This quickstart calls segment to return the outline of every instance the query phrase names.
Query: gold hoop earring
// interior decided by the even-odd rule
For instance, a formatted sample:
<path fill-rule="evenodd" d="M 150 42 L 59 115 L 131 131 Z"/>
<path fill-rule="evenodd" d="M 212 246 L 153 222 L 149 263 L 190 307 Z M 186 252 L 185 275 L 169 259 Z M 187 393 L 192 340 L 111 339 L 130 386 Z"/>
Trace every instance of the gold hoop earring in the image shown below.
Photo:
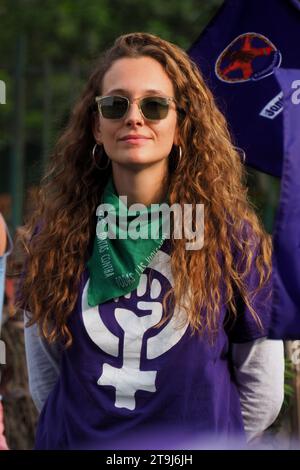
<path fill-rule="evenodd" d="M 243 164 L 247 163 L 246 162 L 246 154 L 243 148 L 237 147 L 235 145 L 234 149 L 235 148 L 237 152 L 238 152 Z"/>
<path fill-rule="evenodd" d="M 105 166 L 101 167 L 97 164 L 95 156 L 96 151 L 98 144 L 96 143 L 93 148 L 92 152 L 92 156 L 93 158 L 94 164 L 99 170 L 103 170 L 107 169 L 110 163 L 110 160 L 107 156 L 107 162 Z M 101 150 L 101 154 L 102 156 L 104 152 L 104 148 L 102 144 L 101 146 L 99 146 Z"/>

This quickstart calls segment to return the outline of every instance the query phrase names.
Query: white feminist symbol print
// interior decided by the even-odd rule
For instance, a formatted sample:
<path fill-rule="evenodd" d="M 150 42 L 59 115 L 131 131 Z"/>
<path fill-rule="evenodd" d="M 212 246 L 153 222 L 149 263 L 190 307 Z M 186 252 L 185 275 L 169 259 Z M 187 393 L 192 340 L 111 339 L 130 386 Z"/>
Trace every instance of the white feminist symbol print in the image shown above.
<path fill-rule="evenodd" d="M 113 386 L 116 391 L 115 407 L 119 408 L 123 407 L 133 411 L 136 407 L 135 394 L 137 390 L 144 390 L 150 392 L 156 392 L 155 382 L 157 370 L 145 371 L 140 369 L 142 343 L 144 335 L 150 328 L 159 322 L 162 317 L 163 310 L 161 302 L 156 301 L 161 292 L 161 285 L 158 279 L 153 279 L 150 288 L 150 295 L 151 301 L 143 301 L 142 297 L 146 294 L 147 284 L 147 275 L 142 273 L 137 290 L 137 298 L 142 299 L 137 302 L 137 309 L 141 311 L 152 311 L 150 315 L 137 316 L 134 311 L 124 308 L 116 307 L 114 312 L 116 320 L 124 332 L 123 365 L 120 369 L 104 362 L 102 373 L 98 380 L 98 385 L 106 385 Z M 84 325 L 90 338 L 100 348 L 106 353 L 117 358 L 119 354 L 119 337 L 112 333 L 103 322 L 99 314 L 98 307 L 89 307 L 87 301 L 88 281 L 85 286 L 82 297 L 82 312 Z M 175 307 L 174 313 L 171 319 L 158 334 L 147 339 L 146 354 L 146 359 L 154 359 L 166 352 L 179 342 L 188 327 L 186 316 L 181 310 Z M 155 257 L 155 267 L 153 261 L 148 266 L 158 271 L 166 277 L 173 286 L 173 280 L 169 264 L 170 256 L 159 249 Z M 178 320 L 182 326 L 183 318 L 186 320 L 182 328 L 178 329 Z M 129 299 L 132 295 L 127 293 L 124 297 Z"/>

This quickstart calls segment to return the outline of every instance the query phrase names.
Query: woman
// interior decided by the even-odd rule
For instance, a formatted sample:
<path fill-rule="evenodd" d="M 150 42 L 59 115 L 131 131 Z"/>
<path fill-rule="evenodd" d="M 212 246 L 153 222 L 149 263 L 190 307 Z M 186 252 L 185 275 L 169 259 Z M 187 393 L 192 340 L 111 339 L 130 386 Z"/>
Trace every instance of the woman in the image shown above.
<path fill-rule="evenodd" d="M 27 263 L 19 300 L 29 320 L 25 333 L 30 386 L 33 399 L 41 412 L 36 437 L 36 449 L 191 448 L 207 445 L 232 438 L 254 440 L 274 421 L 280 409 L 283 391 L 283 342 L 266 340 L 269 313 L 271 244 L 248 201 L 243 179 L 244 171 L 237 152 L 231 142 L 226 123 L 196 66 L 180 48 L 151 34 L 133 33 L 121 36 L 101 58 L 90 78 L 53 155 L 51 166 L 40 190 L 40 206 L 27 225 Z M 198 249 L 187 249 L 187 237 L 173 236 L 181 218 L 173 215 L 170 239 L 161 229 L 162 221 L 153 205 L 161 203 L 179 206 L 205 204 L 204 245 Z M 128 231 L 130 223 L 135 222 L 133 208 L 135 203 L 141 204 L 145 230 L 156 229 L 157 237 L 133 239 Z M 104 221 L 110 221 L 109 232 L 119 236 L 103 237 Z M 193 227 L 200 231 L 201 225 L 193 212 Z M 108 218 L 110 210 L 116 214 L 116 221 Z M 124 238 L 124 219 L 128 216 Z"/>

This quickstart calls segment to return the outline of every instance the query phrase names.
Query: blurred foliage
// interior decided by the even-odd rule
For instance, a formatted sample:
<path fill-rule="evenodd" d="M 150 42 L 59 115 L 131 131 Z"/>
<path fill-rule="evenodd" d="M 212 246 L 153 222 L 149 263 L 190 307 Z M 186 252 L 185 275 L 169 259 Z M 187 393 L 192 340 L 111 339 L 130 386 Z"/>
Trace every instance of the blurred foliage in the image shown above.
<path fill-rule="evenodd" d="M 283 406 L 284 410 L 287 410 L 291 404 L 293 398 L 295 394 L 295 390 L 292 384 L 295 379 L 296 375 L 296 371 L 295 366 L 291 360 L 286 358 L 285 361 L 285 374 L 284 395 L 284 401 Z"/>
<path fill-rule="evenodd" d="M 45 56 L 64 65 L 71 60 L 87 61 L 100 50 L 107 47 L 117 35 L 133 31 L 146 31 L 162 35 L 166 40 L 174 41 L 185 49 L 199 33 L 222 2 L 222 0 L 159 0 L 144 1 L 138 0 L 1 0 L 0 9 L 0 22 L 7 27 L 1 29 L 1 57 L 8 57 L 13 51 L 13 44 L 16 34 L 23 34 L 27 36 L 30 43 L 30 55 L 29 64 L 36 65 L 43 60 Z"/>
<path fill-rule="evenodd" d="M 272 234 L 273 233 L 280 193 L 280 179 L 276 177 L 266 174 L 249 167 L 247 167 L 247 177 L 246 181 L 248 188 L 249 197 L 256 212 L 268 233 Z"/>
<path fill-rule="evenodd" d="M 289 358 L 285 357 L 284 383 L 284 400 L 279 414 L 276 419 L 268 429 L 268 434 L 273 438 L 280 433 L 281 428 L 284 428 L 284 426 L 287 426 L 287 422 L 290 426 L 291 416 L 291 411 L 295 405 L 295 383 L 297 372 L 293 363 Z"/>

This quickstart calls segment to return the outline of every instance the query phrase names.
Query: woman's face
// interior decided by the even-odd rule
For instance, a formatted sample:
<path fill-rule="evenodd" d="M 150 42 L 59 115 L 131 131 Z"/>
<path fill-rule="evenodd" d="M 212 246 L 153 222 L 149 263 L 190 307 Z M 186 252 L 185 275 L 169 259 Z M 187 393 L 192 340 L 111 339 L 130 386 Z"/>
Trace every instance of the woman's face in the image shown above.
<path fill-rule="evenodd" d="M 144 118 L 139 109 L 137 100 L 129 108 L 127 113 L 122 119 L 112 120 L 100 116 L 96 123 L 94 131 L 95 139 L 99 144 L 103 144 L 106 153 L 112 161 L 112 164 L 123 165 L 137 169 L 161 162 L 164 166 L 167 158 L 171 151 L 173 144 L 178 145 L 177 115 L 175 103 L 171 102 L 167 117 L 161 120 L 151 121 Z M 174 97 L 173 84 L 160 63 L 151 57 L 141 57 L 139 58 L 122 58 L 113 63 L 104 76 L 102 86 L 102 96 L 113 95 L 127 96 L 132 104 L 133 99 L 156 95 L 167 97 Z M 122 140 L 127 134 L 144 136 L 144 138 L 131 141 Z"/>

